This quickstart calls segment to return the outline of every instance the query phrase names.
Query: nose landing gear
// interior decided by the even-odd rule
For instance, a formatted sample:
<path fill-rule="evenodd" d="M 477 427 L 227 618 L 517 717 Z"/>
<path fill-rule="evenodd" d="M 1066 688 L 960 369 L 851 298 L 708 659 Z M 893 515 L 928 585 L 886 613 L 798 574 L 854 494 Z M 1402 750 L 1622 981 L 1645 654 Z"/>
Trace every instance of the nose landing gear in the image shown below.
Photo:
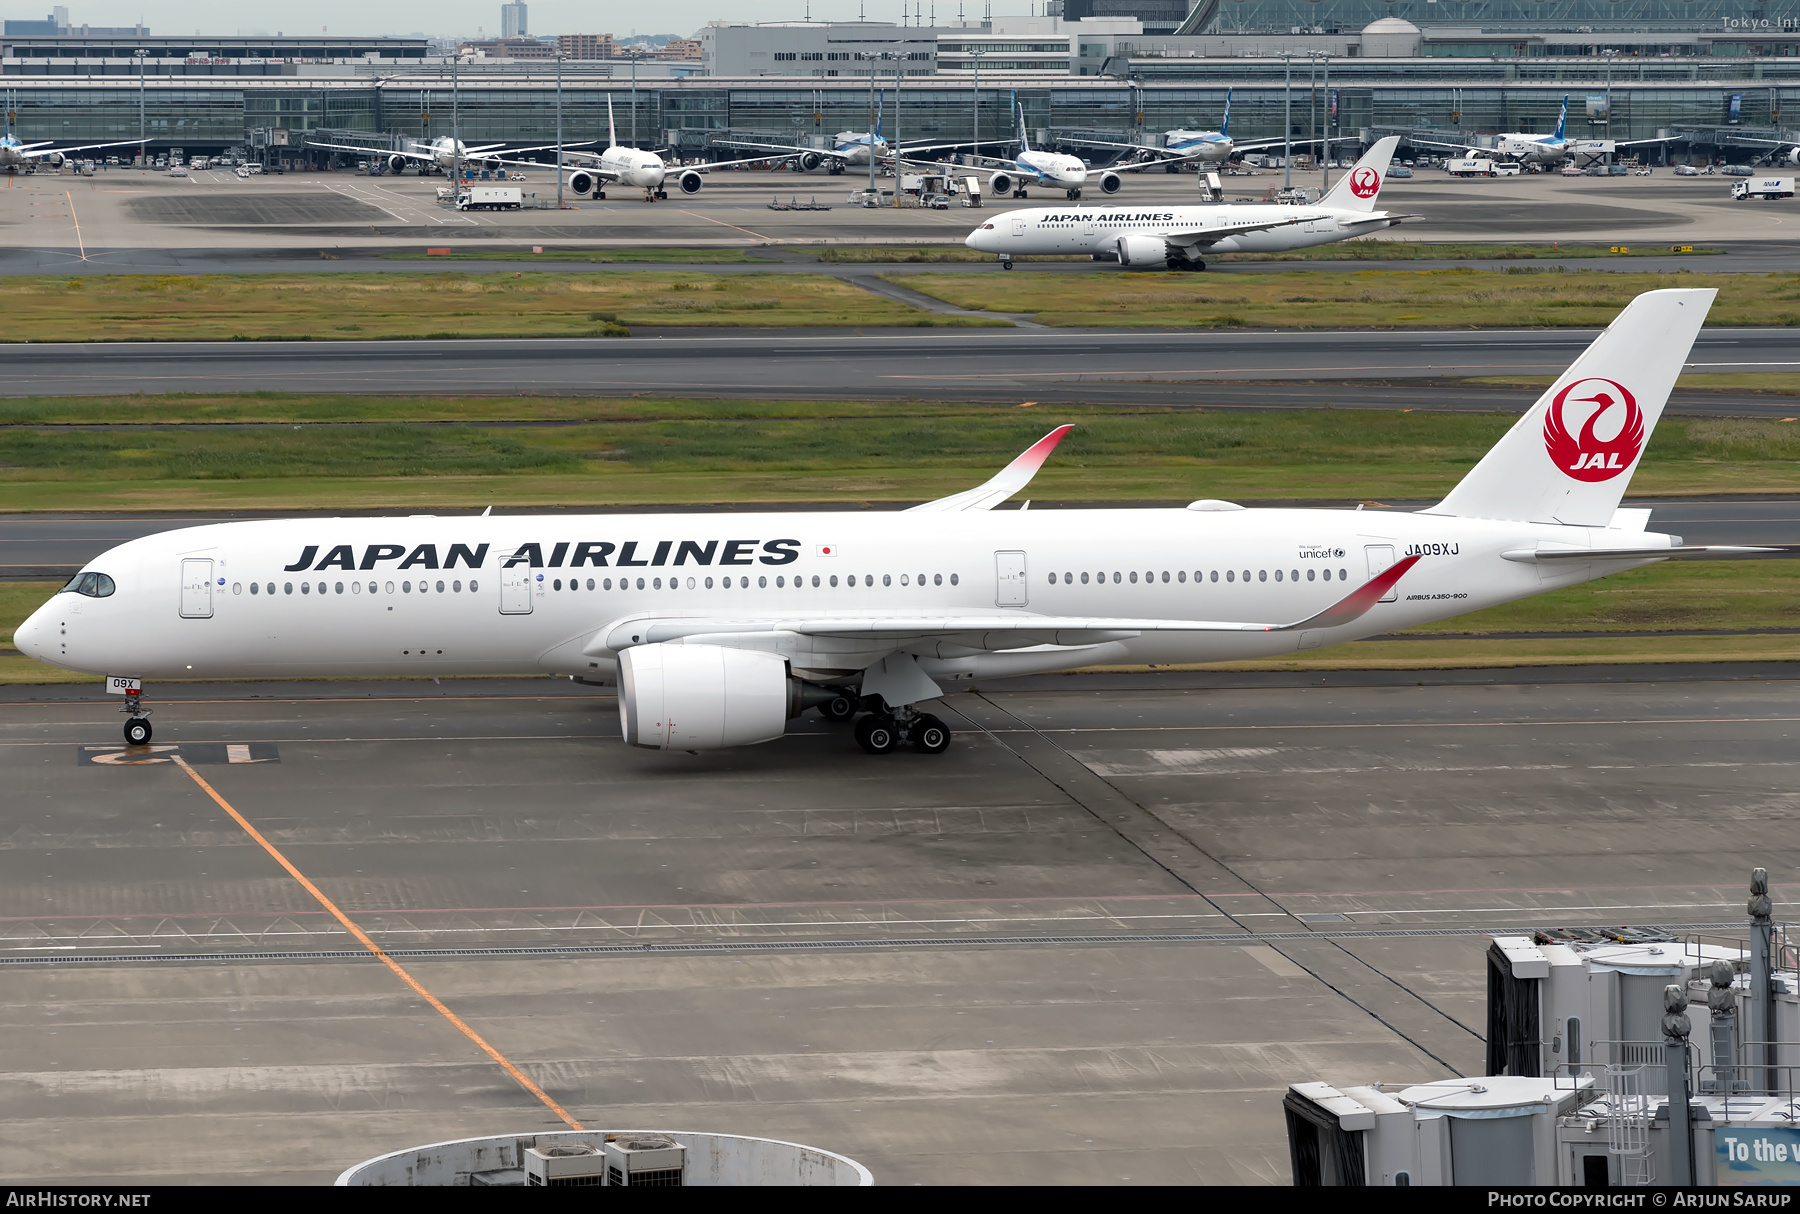
<path fill-rule="evenodd" d="M 124 691 L 125 701 L 120 710 L 128 716 L 123 728 L 123 735 L 128 746 L 146 746 L 151 740 L 153 731 L 148 718 L 152 710 L 142 705 L 142 687 L 127 687 Z"/>

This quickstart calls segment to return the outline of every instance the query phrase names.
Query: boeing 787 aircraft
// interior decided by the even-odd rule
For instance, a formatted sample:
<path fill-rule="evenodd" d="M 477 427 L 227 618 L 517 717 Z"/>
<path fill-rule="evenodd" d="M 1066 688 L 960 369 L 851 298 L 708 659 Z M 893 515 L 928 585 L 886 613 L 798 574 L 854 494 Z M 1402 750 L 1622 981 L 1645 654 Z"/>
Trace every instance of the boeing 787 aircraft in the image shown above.
<path fill-rule="evenodd" d="M 950 688 L 973 679 L 1109 665 L 1203 663 L 1291 654 L 1438 620 L 1679 556 L 1754 550 L 1696 547 L 1645 529 L 1649 512 L 1618 506 L 1716 293 L 1672 288 L 1639 295 L 1440 503 L 1418 512 L 1245 508 L 1211 499 L 1172 509 L 995 510 L 1027 484 L 1071 426 L 1057 428 L 983 486 L 902 512 L 340 518 L 234 522 L 164 532 L 115 547 L 92 562 L 15 632 L 20 651 L 62 668 L 126 680 L 551 673 L 616 687 L 623 735 L 632 746 L 694 751 L 773 741 L 808 706 L 856 723 L 855 738 L 866 752 L 945 750 L 951 731 L 928 707 Z M 125 726 L 128 743 L 147 743 L 152 731 L 141 710 Z"/>

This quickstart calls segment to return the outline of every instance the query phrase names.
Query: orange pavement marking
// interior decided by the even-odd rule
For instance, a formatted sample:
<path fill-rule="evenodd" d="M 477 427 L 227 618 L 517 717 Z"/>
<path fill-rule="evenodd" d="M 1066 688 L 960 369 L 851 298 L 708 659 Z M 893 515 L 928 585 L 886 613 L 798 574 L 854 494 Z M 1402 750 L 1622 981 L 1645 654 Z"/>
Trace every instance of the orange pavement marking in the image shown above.
<path fill-rule="evenodd" d="M 233 818 L 262 848 L 296 880 L 352 935 L 379 960 L 501 1067 L 517 1082 L 574 1130 L 585 1129 L 565 1109 L 438 999 L 374 942 L 180 756 L 176 754 L 174 761 L 201 789 Z"/>

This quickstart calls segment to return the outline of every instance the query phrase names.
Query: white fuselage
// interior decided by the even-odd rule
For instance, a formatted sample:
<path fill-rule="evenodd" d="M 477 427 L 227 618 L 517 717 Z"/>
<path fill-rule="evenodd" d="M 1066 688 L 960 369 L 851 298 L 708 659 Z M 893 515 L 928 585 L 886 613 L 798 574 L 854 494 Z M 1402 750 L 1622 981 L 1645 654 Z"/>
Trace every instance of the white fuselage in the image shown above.
<path fill-rule="evenodd" d="M 1050 207 L 1013 210 L 978 228 L 964 241 L 969 248 L 1002 256 L 1068 253 L 1112 253 L 1123 236 L 1169 237 L 1172 243 L 1180 244 L 1182 234 L 1207 233 L 1297 218 L 1303 222 L 1226 236 L 1204 246 L 1206 252 L 1273 252 L 1330 243 L 1384 229 L 1395 222 L 1384 213 L 1272 204 L 1232 204 L 1228 205 L 1133 208 Z"/>
<path fill-rule="evenodd" d="M 619 625 L 635 617 L 749 619 L 812 617 L 1044 616 L 1281 623 L 1310 618 L 1409 554 L 1421 557 L 1386 601 L 1348 624 L 1315 632 L 1146 632 L 1098 644 L 988 652 L 928 640 L 911 648 L 928 674 L 942 680 L 1122 663 L 1195 663 L 1274 656 L 1437 620 L 1647 563 L 1640 559 L 1539 566 L 1500 555 L 1545 545 L 1666 545 L 1671 536 L 1416 514 L 1296 509 L 1234 510 L 1003 510 L 939 516 L 845 513 L 307 519 L 216 524 L 163 533 L 118 545 L 87 565 L 117 587 L 106 598 L 59 592 L 19 627 L 14 643 L 32 657 L 72 670 L 158 679 L 557 673 L 605 681 L 613 676 Z M 849 642 L 802 637 L 789 657 L 795 671 L 859 669 L 872 658 Z M 1024 584 L 1001 575 L 1022 558 Z"/>
<path fill-rule="evenodd" d="M 1566 160 L 1570 154 L 1567 141 L 1558 139 L 1553 136 L 1516 133 L 1496 135 L 1494 150 L 1527 163 L 1550 164 Z"/>
<path fill-rule="evenodd" d="M 866 165 L 870 162 L 871 136 L 869 132 L 839 132 L 834 139 L 834 149 L 839 155 L 844 164 Z M 877 153 L 885 159 L 888 147 L 886 140 L 879 137 L 873 137 L 873 145 Z"/>
<path fill-rule="evenodd" d="M 1221 163 L 1229 160 L 1234 150 L 1233 140 L 1217 131 L 1203 131 L 1169 130 L 1164 135 L 1164 151 L 1181 155 L 1184 159 L 1209 163 Z"/>
<path fill-rule="evenodd" d="M 1014 170 L 1024 186 L 1035 184 L 1047 187 L 1065 189 L 1079 189 L 1087 182 L 1088 172 L 1086 164 L 1080 158 L 1070 155 L 1037 150 L 1025 150 L 1014 159 Z"/>
<path fill-rule="evenodd" d="M 602 152 L 599 162 L 601 170 L 622 184 L 653 191 L 662 187 L 667 173 L 666 165 L 656 153 L 633 148 L 612 146 Z"/>

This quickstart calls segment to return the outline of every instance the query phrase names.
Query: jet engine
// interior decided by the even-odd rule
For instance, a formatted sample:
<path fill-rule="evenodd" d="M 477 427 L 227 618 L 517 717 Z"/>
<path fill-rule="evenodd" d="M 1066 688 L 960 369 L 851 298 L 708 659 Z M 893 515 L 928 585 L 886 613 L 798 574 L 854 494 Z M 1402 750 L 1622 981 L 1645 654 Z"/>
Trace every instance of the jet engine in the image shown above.
<path fill-rule="evenodd" d="M 584 196 L 591 193 L 595 190 L 597 183 L 595 175 L 583 170 L 575 172 L 569 176 L 567 183 L 569 189 L 575 194 Z"/>
<path fill-rule="evenodd" d="M 1125 266 L 1165 265 L 1169 256 L 1167 242 L 1161 237 L 1145 235 L 1124 235 L 1117 238 L 1116 245 L 1119 263 Z"/>
<path fill-rule="evenodd" d="M 1110 195 L 1118 192 L 1122 185 L 1122 178 L 1117 172 L 1108 171 L 1101 174 L 1099 178 L 1099 184 L 1103 193 Z"/>
<path fill-rule="evenodd" d="M 817 168 L 821 163 L 823 158 L 816 152 L 807 151 L 794 158 L 793 164 L 798 172 L 809 172 Z"/>
<path fill-rule="evenodd" d="M 65 158 L 61 153 L 53 152 L 40 158 L 42 162 L 47 164 L 52 167 L 58 168 L 62 167 L 65 162 Z"/>
<path fill-rule="evenodd" d="M 390 155 L 387 159 L 387 168 L 389 173 L 397 175 L 410 163 L 408 158 L 397 155 Z"/>
<path fill-rule="evenodd" d="M 802 684 L 788 674 L 785 660 L 777 654 L 712 645 L 664 643 L 626 648 L 619 656 L 618 699 L 624 739 L 631 745 L 652 749 L 705 750 L 760 743 L 780 737 L 802 698 Z"/>
<path fill-rule="evenodd" d="M 1800 165 L 1800 147 L 1795 147 L 1790 149 L 1786 153 L 1781 154 L 1779 158 L 1789 164 Z"/>
<path fill-rule="evenodd" d="M 990 196 L 998 197 L 1010 195 L 1014 191 L 1016 184 L 1014 179 L 1008 174 L 1004 172 L 995 172 L 990 179 L 988 189 Z"/>
<path fill-rule="evenodd" d="M 692 169 L 681 172 L 677 179 L 678 187 L 683 194 L 691 195 L 696 194 L 703 188 L 704 178 L 701 173 Z"/>

